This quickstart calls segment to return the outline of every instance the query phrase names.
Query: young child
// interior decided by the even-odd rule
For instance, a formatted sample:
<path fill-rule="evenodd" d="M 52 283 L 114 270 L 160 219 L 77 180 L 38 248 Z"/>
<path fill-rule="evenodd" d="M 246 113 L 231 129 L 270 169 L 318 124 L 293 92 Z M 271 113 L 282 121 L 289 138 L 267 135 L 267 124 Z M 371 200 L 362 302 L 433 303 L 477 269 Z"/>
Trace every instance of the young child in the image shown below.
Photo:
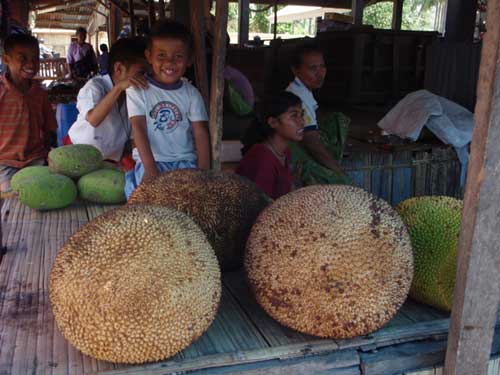
<path fill-rule="evenodd" d="M 127 173 L 125 191 L 127 198 L 143 180 L 154 178 L 161 172 L 184 168 L 192 168 L 209 169 L 210 162 L 209 138 L 207 124 L 208 119 L 203 100 L 198 90 L 182 78 L 187 68 L 192 61 L 192 42 L 190 32 L 181 24 L 166 19 L 152 26 L 145 55 L 152 68 L 152 76 L 146 76 L 149 84 L 147 89 L 133 88 L 127 89 L 127 104 L 136 148 L 132 151 L 136 164 L 135 169 Z"/>
<path fill-rule="evenodd" d="M 241 150 L 244 156 L 235 172 L 252 180 L 267 194 L 274 199 L 286 194 L 292 190 L 293 180 L 290 165 L 290 152 L 288 148 L 289 142 L 297 142 L 303 139 L 304 122 L 302 104 L 299 97 L 289 92 L 282 92 L 263 105 L 261 120 L 257 119 L 247 130 L 243 139 L 244 148 Z"/>
<path fill-rule="evenodd" d="M 68 136 L 63 140 L 63 144 L 91 144 L 101 151 L 105 159 L 116 162 L 122 161 L 122 168 L 127 169 L 133 168 L 133 162 L 128 154 L 129 163 L 125 163 L 127 155 L 124 151 L 125 146 L 131 135 L 131 128 L 128 117 L 125 90 L 130 87 L 145 88 L 147 84 L 144 75 L 147 65 L 144 55 L 146 41 L 141 37 L 120 39 L 112 46 L 109 57 L 110 73 L 103 76 L 97 76 L 88 81 L 80 91 L 77 98 L 77 108 L 79 112 L 76 122 L 72 125 L 68 132 Z"/>
<path fill-rule="evenodd" d="M 48 100 L 48 96 L 37 81 L 33 80 L 39 69 L 39 49 L 38 40 L 32 36 L 23 34 L 12 34 L 5 39 L 3 59 L 8 68 L 7 73 L 0 77 L 0 192 L 6 192 L 10 190 L 10 179 L 21 168 L 32 165 L 43 165 L 45 161 L 52 142 L 55 138 L 55 133 L 57 126 L 54 113 Z"/>

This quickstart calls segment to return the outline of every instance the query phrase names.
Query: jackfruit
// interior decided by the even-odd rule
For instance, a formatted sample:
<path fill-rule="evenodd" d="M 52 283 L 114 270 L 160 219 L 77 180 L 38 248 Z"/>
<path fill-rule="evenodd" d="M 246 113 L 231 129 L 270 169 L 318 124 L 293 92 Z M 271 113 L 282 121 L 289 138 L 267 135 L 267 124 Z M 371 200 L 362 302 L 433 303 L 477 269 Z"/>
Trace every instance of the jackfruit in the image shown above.
<path fill-rule="evenodd" d="M 17 187 L 19 201 L 31 208 L 39 210 L 48 210 L 62 208 L 70 205 L 77 198 L 77 189 L 75 183 L 68 177 L 63 175 L 47 173 L 49 174 L 42 174 L 28 178 L 23 178 L 19 183 L 20 186 Z"/>
<path fill-rule="evenodd" d="M 403 201 L 397 206 L 397 210 L 408 228 L 413 246 L 415 265 L 414 279 L 410 291 L 410 296 L 417 301 L 430 305 L 442 310 L 451 311 L 456 273 L 458 245 L 460 230 L 463 201 L 454 198 L 443 196 L 427 196 L 413 198 Z"/>
<path fill-rule="evenodd" d="M 247 243 L 245 258 L 245 268 L 250 286 L 258 302 L 268 314 L 282 324 L 304 333 L 328 338 L 343 339 L 371 333 L 389 321 L 405 301 L 412 281 L 413 263 L 410 238 L 402 220 L 389 204 L 359 188 L 345 185 L 316 185 L 297 190 L 278 199 L 261 213 L 253 227 Z"/>
<path fill-rule="evenodd" d="M 48 155 L 48 160 L 49 168 L 51 172 L 65 175 L 72 178 L 78 178 L 95 170 L 99 169 L 103 160 L 103 156 L 99 150 L 93 146 L 84 144 L 76 144 L 72 145 L 62 146 L 51 150 Z"/>
<path fill-rule="evenodd" d="M 56 258 L 50 274 L 49 295 L 56 323 L 64 337 L 73 345 L 85 354 L 101 360 L 124 363 L 140 363 L 160 360 L 172 356 L 200 337 L 214 320 L 221 296 L 221 284 L 220 271 L 214 252 L 200 228 L 187 215 L 169 208 L 155 206 L 133 205 L 110 210 L 80 228 L 63 246 Z"/>
<path fill-rule="evenodd" d="M 247 179 L 231 173 L 224 172 L 184 169 L 164 173 L 152 181 L 142 183 L 134 192 L 129 199 L 129 203 L 141 203 L 161 205 L 174 208 L 191 216 L 198 225 L 202 228 L 215 251 L 223 271 L 237 268 L 241 266 L 243 259 L 244 247 L 252 226 L 260 211 L 269 204 L 270 200 L 254 183 Z"/>
<path fill-rule="evenodd" d="M 29 166 L 21 169 L 12 176 L 11 181 L 11 187 L 13 191 L 18 191 L 26 181 L 30 181 L 34 177 L 42 175 L 48 175 L 50 172 L 48 166 Z"/>
<path fill-rule="evenodd" d="M 77 185 L 78 187 L 80 198 L 94 203 L 111 204 L 116 204 L 125 202 L 126 200 L 124 192 L 125 180 L 125 174 L 120 171 L 112 169 L 101 169 L 85 175 L 80 178 Z"/>

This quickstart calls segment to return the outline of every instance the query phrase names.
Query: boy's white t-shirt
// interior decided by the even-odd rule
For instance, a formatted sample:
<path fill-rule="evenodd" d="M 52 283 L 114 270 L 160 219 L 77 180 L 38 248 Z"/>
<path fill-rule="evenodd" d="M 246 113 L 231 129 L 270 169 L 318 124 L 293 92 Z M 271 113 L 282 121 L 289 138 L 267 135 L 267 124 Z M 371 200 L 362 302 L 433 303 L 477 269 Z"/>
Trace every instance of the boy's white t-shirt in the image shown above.
<path fill-rule="evenodd" d="M 316 112 L 318 108 L 318 105 L 312 93 L 312 91 L 307 88 L 299 78 L 295 77 L 294 82 L 293 80 L 285 90 L 296 95 L 300 98 L 302 102 L 302 106 L 304 110 L 304 131 L 315 130 L 319 130 L 319 128 L 316 116 Z"/>
<path fill-rule="evenodd" d="M 132 88 L 127 89 L 127 103 L 129 118 L 136 116 L 146 116 L 147 134 L 155 162 L 187 161 L 196 162 L 197 156 L 194 145 L 191 122 L 196 121 L 208 121 L 208 117 L 202 97 L 198 90 L 183 78 L 178 84 L 166 85 L 147 77 L 149 85 L 146 89 Z M 138 150 L 134 147 L 133 154 L 134 160 L 140 161 Z"/>
<path fill-rule="evenodd" d="M 97 128 L 92 126 L 86 119 L 88 112 L 94 108 L 113 87 L 113 83 L 109 75 L 105 75 L 92 78 L 80 89 L 77 98 L 77 108 L 79 112 L 77 119 L 68 132 L 70 138 L 73 144 L 89 144 L 94 146 L 101 151 L 105 159 L 117 161 L 121 159 L 125 144 L 129 140 L 131 132 L 131 128 L 125 103 L 119 108 L 118 102 L 114 104 L 110 112 L 100 124 Z"/>

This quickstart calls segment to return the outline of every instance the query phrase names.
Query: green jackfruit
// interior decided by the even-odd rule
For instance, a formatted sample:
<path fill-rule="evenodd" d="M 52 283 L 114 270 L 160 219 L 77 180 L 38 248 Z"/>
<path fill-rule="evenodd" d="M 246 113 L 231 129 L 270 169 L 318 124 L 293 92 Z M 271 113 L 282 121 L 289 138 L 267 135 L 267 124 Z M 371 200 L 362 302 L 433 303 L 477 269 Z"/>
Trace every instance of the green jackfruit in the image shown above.
<path fill-rule="evenodd" d="M 450 311 L 452 306 L 457 261 L 458 241 L 460 232 L 461 216 L 463 205 L 462 201 L 451 197 L 441 196 L 414 197 L 398 204 L 397 210 L 408 228 L 414 253 L 414 276 L 409 296 L 418 301 L 430 305 L 442 310 Z"/>
<path fill-rule="evenodd" d="M 29 166 L 19 170 L 11 179 L 11 186 L 12 190 L 17 191 L 27 182 L 28 182 L 34 178 L 43 175 L 48 175 L 50 172 L 48 166 Z"/>
<path fill-rule="evenodd" d="M 73 178 L 78 178 L 95 170 L 99 169 L 103 160 L 103 156 L 99 150 L 93 146 L 82 144 L 76 144 L 59 147 L 50 151 L 48 157 L 50 172 L 61 174 Z"/>
<path fill-rule="evenodd" d="M 33 177 L 29 180 L 25 181 L 19 190 L 19 200 L 24 204 L 31 208 L 39 210 L 47 210 L 61 208 L 68 206 L 77 198 L 77 189 L 75 183 L 67 176 L 55 174 L 48 174 Z"/>
<path fill-rule="evenodd" d="M 80 178 L 77 184 L 79 192 L 81 198 L 91 202 L 107 204 L 116 204 L 125 202 L 126 198 L 124 193 L 125 179 L 125 174 L 121 171 L 110 169 L 99 169 L 101 170 L 94 171 Z"/>

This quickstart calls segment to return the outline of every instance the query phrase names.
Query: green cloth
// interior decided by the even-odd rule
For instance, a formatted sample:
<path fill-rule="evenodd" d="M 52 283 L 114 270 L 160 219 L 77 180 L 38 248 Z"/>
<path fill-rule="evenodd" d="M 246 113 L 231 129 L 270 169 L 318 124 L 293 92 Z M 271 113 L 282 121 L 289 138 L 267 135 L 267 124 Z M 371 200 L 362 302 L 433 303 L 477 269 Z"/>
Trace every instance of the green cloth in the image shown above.
<path fill-rule="evenodd" d="M 245 116 L 251 113 L 253 109 L 242 97 L 229 81 L 226 81 L 226 91 L 227 95 L 226 96 L 228 105 L 230 110 L 235 114 L 241 116 Z"/>
<path fill-rule="evenodd" d="M 321 165 L 314 160 L 304 148 L 301 144 L 291 142 L 290 147 L 292 154 L 292 161 L 294 168 L 294 177 L 305 186 L 320 184 L 352 184 L 351 180 L 347 175 L 329 169 Z M 342 113 L 336 112 L 328 112 L 319 118 L 320 135 L 321 139 L 333 158 L 340 161 L 342 156 L 349 129 L 350 119 Z"/>

